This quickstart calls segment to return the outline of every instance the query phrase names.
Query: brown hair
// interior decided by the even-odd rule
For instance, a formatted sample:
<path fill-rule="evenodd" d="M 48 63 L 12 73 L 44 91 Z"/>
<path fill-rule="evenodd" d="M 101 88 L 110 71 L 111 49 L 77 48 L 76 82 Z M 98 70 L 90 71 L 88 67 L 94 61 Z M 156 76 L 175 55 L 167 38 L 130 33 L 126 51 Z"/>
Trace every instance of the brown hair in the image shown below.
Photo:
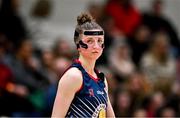
<path fill-rule="evenodd" d="M 86 13 L 81 13 L 77 18 L 77 24 L 75 30 L 75 32 L 79 33 L 77 34 L 82 34 L 83 32 L 83 30 L 89 30 L 98 29 L 103 30 L 101 26 L 95 22 L 95 18 L 94 20 L 93 18 L 90 14 L 85 12 Z M 81 39 L 81 35 L 74 35 L 74 41 L 76 45 Z"/>

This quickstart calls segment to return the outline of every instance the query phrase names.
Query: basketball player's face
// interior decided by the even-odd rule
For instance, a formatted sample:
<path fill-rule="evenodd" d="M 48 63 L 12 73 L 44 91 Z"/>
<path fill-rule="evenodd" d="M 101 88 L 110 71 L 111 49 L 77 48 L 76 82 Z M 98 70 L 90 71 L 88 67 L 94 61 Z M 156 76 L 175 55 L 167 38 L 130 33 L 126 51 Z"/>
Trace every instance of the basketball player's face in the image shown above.
<path fill-rule="evenodd" d="M 101 55 L 103 51 L 104 39 L 104 35 L 83 35 L 82 38 L 82 42 L 86 44 L 87 44 L 88 48 L 87 49 L 80 47 L 79 50 L 82 55 L 89 58 L 94 59 L 98 59 Z"/>

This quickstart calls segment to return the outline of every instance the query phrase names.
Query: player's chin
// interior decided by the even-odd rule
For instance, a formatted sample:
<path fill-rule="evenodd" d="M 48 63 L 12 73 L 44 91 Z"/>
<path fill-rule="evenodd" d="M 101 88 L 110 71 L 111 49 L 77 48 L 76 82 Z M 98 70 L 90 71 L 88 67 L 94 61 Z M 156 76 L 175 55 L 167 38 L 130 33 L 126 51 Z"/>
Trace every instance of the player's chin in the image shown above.
<path fill-rule="evenodd" d="M 94 59 L 98 59 L 101 55 L 102 54 L 98 54 L 90 56 Z"/>

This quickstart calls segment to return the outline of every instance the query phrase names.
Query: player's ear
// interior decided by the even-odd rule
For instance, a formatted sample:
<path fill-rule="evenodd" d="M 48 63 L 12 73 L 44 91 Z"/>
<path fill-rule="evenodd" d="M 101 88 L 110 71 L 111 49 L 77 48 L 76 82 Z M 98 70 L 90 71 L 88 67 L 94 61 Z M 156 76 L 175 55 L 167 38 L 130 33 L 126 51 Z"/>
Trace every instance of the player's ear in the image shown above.
<path fill-rule="evenodd" d="M 79 51 L 77 52 L 81 52 L 81 49 L 80 48 L 76 49 Z"/>
<path fill-rule="evenodd" d="M 81 49 L 80 46 L 77 47 L 78 52 L 81 52 Z M 78 44 L 79 45 L 79 44 Z"/>

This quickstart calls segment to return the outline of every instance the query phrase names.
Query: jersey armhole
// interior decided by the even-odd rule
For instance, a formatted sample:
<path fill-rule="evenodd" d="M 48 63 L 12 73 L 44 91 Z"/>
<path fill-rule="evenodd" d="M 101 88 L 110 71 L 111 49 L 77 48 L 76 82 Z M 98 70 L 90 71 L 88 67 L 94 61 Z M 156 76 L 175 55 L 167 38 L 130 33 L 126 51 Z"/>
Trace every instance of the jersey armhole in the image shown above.
<path fill-rule="evenodd" d="M 104 77 L 104 89 L 108 95 L 108 83 L 106 77 Z"/>
<path fill-rule="evenodd" d="M 82 83 L 80 87 L 76 92 L 76 93 L 80 92 L 83 88 L 84 83 L 83 74 L 81 70 L 80 69 L 76 67 L 79 71 L 81 71 L 82 77 Z"/>
<path fill-rule="evenodd" d="M 81 86 L 76 92 L 76 93 L 80 92 L 83 88 L 84 82 L 82 82 Z"/>

